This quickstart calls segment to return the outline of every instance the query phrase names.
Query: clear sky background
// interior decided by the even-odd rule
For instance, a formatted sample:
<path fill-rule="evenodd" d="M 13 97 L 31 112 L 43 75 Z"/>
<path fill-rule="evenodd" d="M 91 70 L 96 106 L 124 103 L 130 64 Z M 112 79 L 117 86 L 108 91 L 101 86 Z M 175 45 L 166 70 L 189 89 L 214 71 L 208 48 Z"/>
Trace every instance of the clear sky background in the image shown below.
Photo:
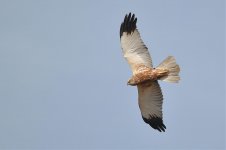
<path fill-rule="evenodd" d="M 161 149 L 165 150 L 172 149 L 184 150 L 191 149 L 212 149 L 216 150 L 225 148 L 225 36 L 225 0 L 159 0 L 141 1 L 122 0 L 108 1 L 100 0 L 96 1 L 86 0 L 82 1 L 66 0 L 0 0 L 0 149 L 119 149 L 156 150 Z M 164 96 L 163 112 L 164 122 L 167 127 L 166 133 L 161 133 L 144 123 L 141 117 L 137 99 L 137 89 L 126 85 L 128 78 L 132 75 L 129 67 L 122 55 L 119 36 L 119 28 L 125 14 L 131 12 L 135 13 L 138 19 L 137 25 L 142 37 L 152 56 L 154 65 L 158 64 L 169 55 L 174 55 L 181 68 L 181 80 L 180 84 L 160 83 Z"/>

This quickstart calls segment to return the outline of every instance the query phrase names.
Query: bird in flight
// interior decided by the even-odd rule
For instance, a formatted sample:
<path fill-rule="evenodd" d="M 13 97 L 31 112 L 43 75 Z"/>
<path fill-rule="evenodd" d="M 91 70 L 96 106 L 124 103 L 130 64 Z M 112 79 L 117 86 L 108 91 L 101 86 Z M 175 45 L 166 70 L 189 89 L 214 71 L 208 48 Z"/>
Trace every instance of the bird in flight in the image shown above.
<path fill-rule="evenodd" d="M 165 132 L 166 127 L 163 122 L 162 106 L 163 102 L 163 97 L 160 86 L 158 80 L 174 83 L 178 83 L 180 79 L 179 74 L 180 70 L 179 66 L 176 62 L 175 58 L 173 56 L 169 56 L 161 63 L 155 68 L 153 68 L 152 61 L 150 54 L 147 47 L 145 45 L 142 40 L 139 32 L 136 26 L 137 20 L 134 14 L 129 13 L 129 14 L 125 16 L 124 20 L 121 24 L 120 31 L 120 39 L 123 55 L 127 61 L 132 71 L 132 77 L 129 79 L 127 84 L 133 86 L 137 86 L 138 90 L 138 102 L 142 117 L 145 123 L 149 124 L 153 128 L 161 132 Z"/>

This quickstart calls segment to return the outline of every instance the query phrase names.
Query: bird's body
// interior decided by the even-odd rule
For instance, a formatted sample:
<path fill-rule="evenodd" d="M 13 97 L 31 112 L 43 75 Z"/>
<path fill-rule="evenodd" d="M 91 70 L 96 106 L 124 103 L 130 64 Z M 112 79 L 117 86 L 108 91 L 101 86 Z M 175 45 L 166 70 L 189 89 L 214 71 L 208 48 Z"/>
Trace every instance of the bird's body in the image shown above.
<path fill-rule="evenodd" d="M 120 30 L 120 37 L 123 54 L 129 64 L 132 71 L 132 76 L 127 83 L 128 85 L 137 86 L 138 90 L 138 98 L 139 106 L 143 120 L 152 127 L 160 131 L 165 131 L 166 127 L 163 122 L 162 117 L 163 119 L 162 110 L 163 96 L 159 85 L 157 80 L 161 80 L 174 83 L 176 83 L 180 80 L 179 73 L 180 69 L 175 60 L 172 56 L 167 57 L 157 68 L 153 68 L 152 64 L 152 60 L 148 50 L 144 44 L 137 29 L 136 25 L 137 19 L 134 14 L 131 17 L 131 13 L 128 15 L 126 15 L 124 20 L 121 25 Z"/>
<path fill-rule="evenodd" d="M 135 86 L 142 83 L 148 82 L 152 82 L 156 80 L 161 79 L 163 77 L 168 75 L 169 71 L 165 69 L 157 69 L 149 68 L 145 66 L 142 66 L 137 69 L 137 73 L 132 76 L 129 80 L 127 84 L 133 86 Z"/>

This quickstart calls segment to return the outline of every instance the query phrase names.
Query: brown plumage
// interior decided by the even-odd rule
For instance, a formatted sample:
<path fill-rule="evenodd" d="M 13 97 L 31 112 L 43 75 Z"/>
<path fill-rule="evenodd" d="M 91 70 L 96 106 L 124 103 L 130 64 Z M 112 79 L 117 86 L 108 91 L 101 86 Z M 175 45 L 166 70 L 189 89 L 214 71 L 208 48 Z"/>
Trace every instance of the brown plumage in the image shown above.
<path fill-rule="evenodd" d="M 133 86 L 147 82 L 151 82 L 162 78 L 167 76 L 169 72 L 169 70 L 165 69 L 154 69 L 146 67 L 144 67 L 146 68 L 142 71 L 133 75 L 129 80 L 127 84 Z"/>

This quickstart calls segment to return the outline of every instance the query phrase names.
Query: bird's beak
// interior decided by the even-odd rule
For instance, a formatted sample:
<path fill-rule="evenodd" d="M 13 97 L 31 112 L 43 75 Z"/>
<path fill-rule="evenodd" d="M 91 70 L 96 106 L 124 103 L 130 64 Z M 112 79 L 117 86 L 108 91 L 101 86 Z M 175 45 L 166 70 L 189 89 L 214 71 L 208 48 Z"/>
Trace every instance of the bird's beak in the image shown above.
<path fill-rule="evenodd" d="M 134 86 L 136 86 L 136 84 L 134 84 L 127 82 L 127 85 Z"/>

